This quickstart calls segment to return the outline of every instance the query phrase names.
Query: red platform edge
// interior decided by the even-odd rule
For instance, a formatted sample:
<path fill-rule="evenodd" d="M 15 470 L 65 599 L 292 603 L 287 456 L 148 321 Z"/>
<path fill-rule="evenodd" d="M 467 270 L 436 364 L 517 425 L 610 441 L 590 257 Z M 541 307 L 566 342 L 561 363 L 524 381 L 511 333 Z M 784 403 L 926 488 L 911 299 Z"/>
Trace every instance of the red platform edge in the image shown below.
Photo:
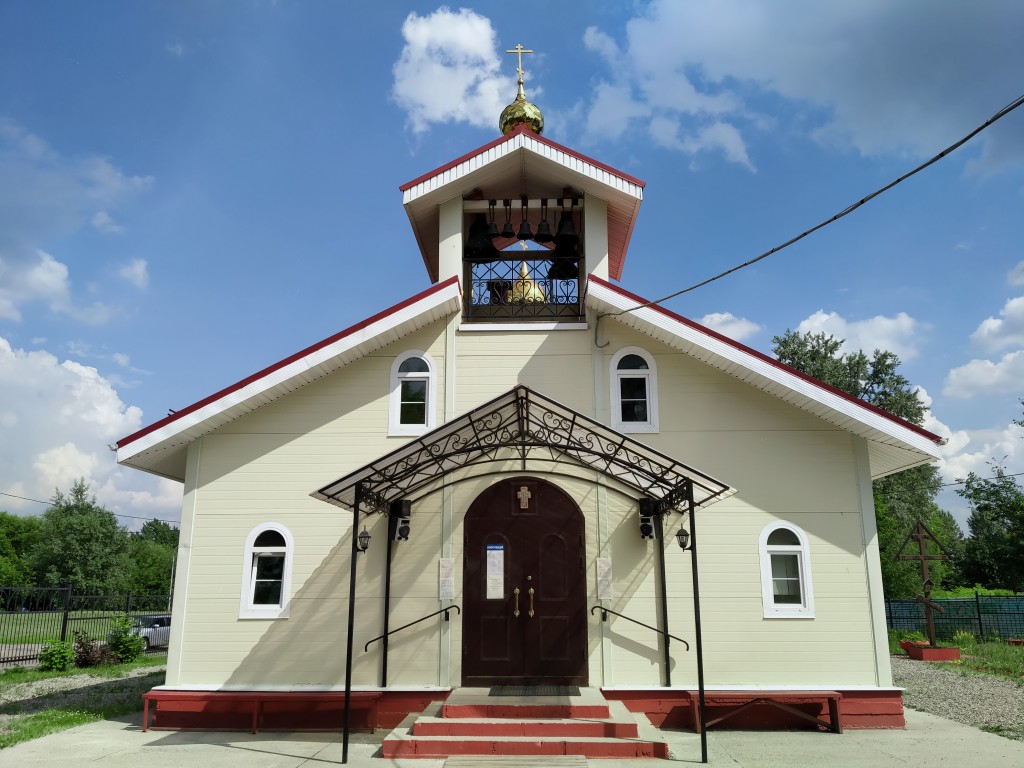
<path fill-rule="evenodd" d="M 336 697 L 312 692 L 294 695 L 289 701 L 277 701 L 263 706 L 261 729 L 273 731 L 310 730 L 341 731 L 344 711 Z M 248 731 L 251 725 L 251 708 L 216 692 L 195 692 L 202 705 L 194 711 L 164 711 L 153 701 L 151 727 L 172 730 L 204 729 Z M 899 690 L 838 690 L 842 693 L 841 719 L 844 729 L 903 729 L 905 724 L 902 696 Z M 605 699 L 622 701 L 631 712 L 645 714 L 656 727 L 690 729 L 692 722 L 691 706 L 696 706 L 696 694 L 692 701 L 686 691 L 656 691 L 604 690 Z M 352 708 L 351 723 L 352 730 L 390 729 L 398 726 L 408 714 L 421 712 L 433 701 L 443 702 L 449 695 L 447 691 L 380 691 L 376 704 L 376 722 L 371 722 L 371 710 Z M 719 727 L 769 729 L 806 727 L 806 723 L 772 707 L 757 707 L 724 723 Z"/>

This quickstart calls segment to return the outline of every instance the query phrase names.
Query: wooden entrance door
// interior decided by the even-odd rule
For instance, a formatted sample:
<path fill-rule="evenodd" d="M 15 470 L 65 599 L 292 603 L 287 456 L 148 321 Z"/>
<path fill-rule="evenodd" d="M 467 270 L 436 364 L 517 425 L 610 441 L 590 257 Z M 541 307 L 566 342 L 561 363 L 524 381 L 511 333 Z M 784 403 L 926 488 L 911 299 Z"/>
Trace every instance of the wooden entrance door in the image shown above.
<path fill-rule="evenodd" d="M 588 681 L 584 527 L 583 515 L 573 500 L 556 486 L 536 478 L 525 477 L 502 481 L 488 488 L 472 503 L 465 517 L 464 609 L 463 626 L 463 686 L 513 685 L 586 685 Z"/>

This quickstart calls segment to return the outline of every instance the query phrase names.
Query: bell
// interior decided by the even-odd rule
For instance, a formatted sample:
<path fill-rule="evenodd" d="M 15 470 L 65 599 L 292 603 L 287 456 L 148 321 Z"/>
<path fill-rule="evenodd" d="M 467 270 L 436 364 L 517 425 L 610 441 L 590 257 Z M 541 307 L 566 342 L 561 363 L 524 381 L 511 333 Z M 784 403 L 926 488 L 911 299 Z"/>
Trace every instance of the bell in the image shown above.
<path fill-rule="evenodd" d="M 488 222 L 487 234 L 491 239 L 495 239 L 500 235 L 495 220 L 495 210 L 496 200 L 488 200 Z"/>
<path fill-rule="evenodd" d="M 520 227 L 516 235 L 517 239 L 523 241 L 533 239 L 533 233 L 529 222 L 525 217 L 521 222 Z"/>
<path fill-rule="evenodd" d="M 548 221 L 548 198 L 541 198 L 541 220 L 538 226 L 537 232 L 534 238 L 535 242 L 542 243 L 547 243 L 553 240 Z"/>
<path fill-rule="evenodd" d="M 516 237 L 516 234 L 511 223 L 511 200 L 504 200 L 504 204 L 506 220 L 500 234 L 501 238 L 511 239 Z"/>
<path fill-rule="evenodd" d="M 575 246 L 579 239 L 574 226 L 572 212 L 563 210 L 561 216 L 555 237 L 555 241 L 560 245 Z"/>
<path fill-rule="evenodd" d="M 484 214 L 478 214 L 474 219 L 469 229 L 467 240 L 464 250 L 464 260 L 474 263 L 483 263 L 495 261 L 500 259 L 500 255 L 488 234 L 488 226 Z"/>

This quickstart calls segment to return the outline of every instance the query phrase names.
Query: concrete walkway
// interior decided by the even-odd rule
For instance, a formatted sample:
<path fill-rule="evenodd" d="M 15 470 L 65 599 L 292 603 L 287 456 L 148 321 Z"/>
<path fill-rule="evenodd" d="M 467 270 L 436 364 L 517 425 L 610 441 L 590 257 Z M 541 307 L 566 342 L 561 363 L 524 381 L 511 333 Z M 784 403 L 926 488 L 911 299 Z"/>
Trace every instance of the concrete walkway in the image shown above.
<path fill-rule="evenodd" d="M 314 768 L 340 765 L 342 748 L 340 734 L 222 733 L 140 731 L 141 714 L 86 725 L 0 751 L 0 765 L 24 768 L 39 766 L 96 766 L 100 768 L 179 768 L 186 765 L 207 768 Z M 921 712 L 906 710 L 907 729 L 900 731 L 847 731 L 842 735 L 808 732 L 709 731 L 709 764 L 718 768 L 906 768 L 913 765 L 940 766 L 1024 766 L 1024 742 L 1014 741 Z M 418 759 L 387 760 L 377 757 L 386 730 L 351 735 L 348 765 L 358 768 L 442 768 L 444 760 Z M 700 766 L 700 736 L 684 732 L 667 732 L 674 760 L 590 760 L 591 768 L 656 768 L 669 762 Z M 508 765 L 538 767 L 559 765 L 559 759 L 515 758 Z"/>

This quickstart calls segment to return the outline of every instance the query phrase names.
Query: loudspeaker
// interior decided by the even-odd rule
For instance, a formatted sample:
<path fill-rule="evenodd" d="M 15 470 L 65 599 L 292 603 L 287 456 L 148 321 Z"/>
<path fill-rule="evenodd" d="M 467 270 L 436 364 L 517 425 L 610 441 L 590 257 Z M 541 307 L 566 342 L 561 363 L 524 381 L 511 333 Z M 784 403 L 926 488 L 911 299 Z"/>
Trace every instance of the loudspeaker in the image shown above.
<path fill-rule="evenodd" d="M 392 541 L 408 541 L 411 530 L 410 522 L 411 514 L 411 501 L 401 500 L 391 503 L 389 511 L 389 536 Z"/>
<path fill-rule="evenodd" d="M 648 498 L 641 498 L 639 501 L 639 525 L 641 538 L 645 540 L 655 540 L 657 537 L 657 529 L 655 517 L 658 513 L 656 500 Z"/>

